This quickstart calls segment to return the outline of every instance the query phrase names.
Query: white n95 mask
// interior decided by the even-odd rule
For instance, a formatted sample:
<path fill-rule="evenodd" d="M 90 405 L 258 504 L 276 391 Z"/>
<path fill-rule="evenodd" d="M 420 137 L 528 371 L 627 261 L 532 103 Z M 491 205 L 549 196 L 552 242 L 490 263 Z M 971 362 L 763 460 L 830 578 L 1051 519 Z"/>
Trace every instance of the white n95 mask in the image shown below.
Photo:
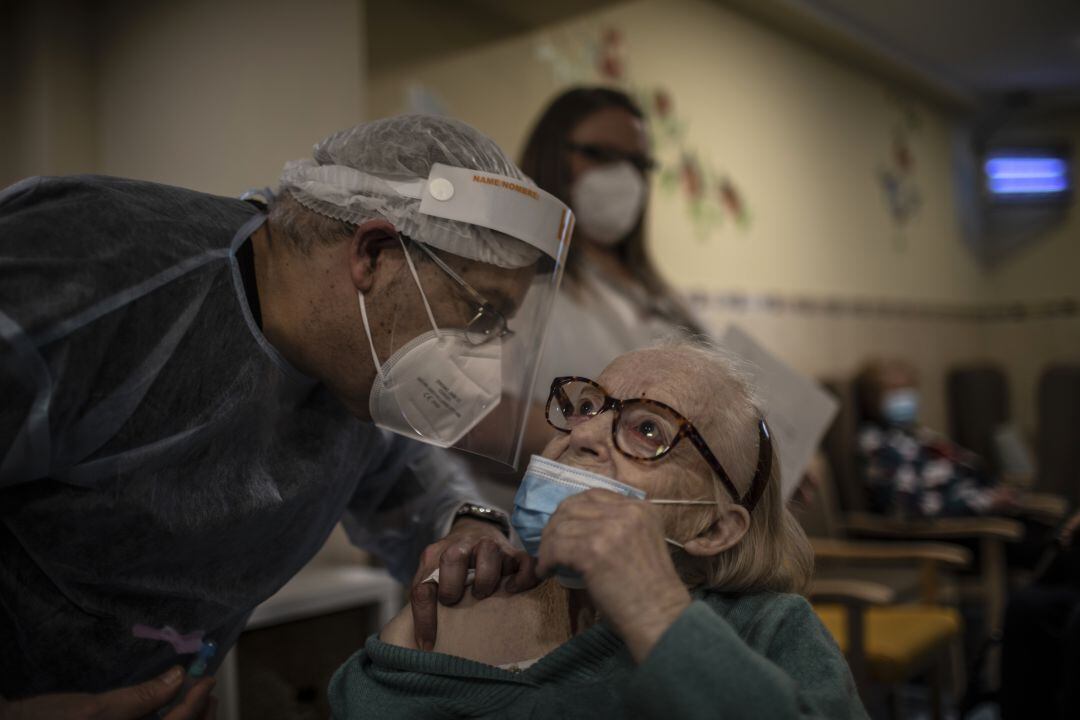
<path fill-rule="evenodd" d="M 641 218 L 646 196 L 646 183 L 640 172 L 629 161 L 621 161 L 589 169 L 576 179 L 571 188 L 571 202 L 577 225 L 588 238 L 601 244 L 609 246 L 617 244 L 632 230 Z"/>
<path fill-rule="evenodd" d="M 656 504 L 673 505 L 715 505 L 715 500 L 672 500 L 647 498 L 644 491 L 605 476 L 534 455 L 531 460 L 515 497 L 511 523 L 525 550 L 533 557 L 538 557 L 542 533 L 559 504 L 568 497 L 595 488 L 608 490 L 632 498 Z M 561 569 L 556 574 L 556 579 L 566 588 L 582 589 L 585 585 L 579 576 Z M 666 537 L 665 542 L 682 549 L 683 544 Z"/>
<path fill-rule="evenodd" d="M 367 317 L 363 293 L 358 293 L 362 319 L 377 372 L 370 394 L 369 409 L 373 422 L 380 428 L 443 448 L 453 446 L 499 404 L 502 388 L 501 340 L 496 339 L 479 346 L 471 344 L 462 330 L 438 329 L 411 258 L 402 240 L 402 245 L 408 265 L 421 296 L 433 330 L 416 337 L 397 350 L 385 363 L 379 364 Z"/>

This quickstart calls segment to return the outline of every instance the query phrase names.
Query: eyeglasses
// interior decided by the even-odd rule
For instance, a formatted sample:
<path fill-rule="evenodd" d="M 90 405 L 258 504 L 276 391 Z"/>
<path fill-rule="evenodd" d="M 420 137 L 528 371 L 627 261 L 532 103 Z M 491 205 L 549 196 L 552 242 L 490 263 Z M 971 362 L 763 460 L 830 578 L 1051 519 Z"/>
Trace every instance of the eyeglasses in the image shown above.
<path fill-rule="evenodd" d="M 504 315 L 500 312 L 474 288 L 462 278 L 446 263 L 423 243 L 402 235 L 422 250 L 430 259 L 465 291 L 476 305 L 472 319 L 466 324 L 465 331 L 467 341 L 474 346 L 482 345 L 494 340 L 513 335 L 513 331 L 509 329 Z"/>
<path fill-rule="evenodd" d="M 596 162 L 605 164 L 623 161 L 630 162 L 640 173 L 645 174 L 655 169 L 656 161 L 652 158 L 642 154 L 625 152 L 607 145 L 588 143 L 567 142 L 567 149 L 579 153 L 587 158 Z"/>
<path fill-rule="evenodd" d="M 618 399 L 612 397 L 595 381 L 581 377 L 564 376 L 553 379 L 545 411 L 548 423 L 561 432 L 568 433 L 575 427 L 608 410 L 613 410 L 612 437 L 615 448 L 623 455 L 634 460 L 650 462 L 656 461 L 667 455 L 683 437 L 687 437 L 718 477 L 735 502 L 752 511 L 763 493 L 772 468 L 772 440 L 764 418 L 758 421 L 759 449 L 756 471 L 749 491 L 743 498 L 726 472 L 692 423 L 671 407 L 661 402 L 645 398 Z"/>

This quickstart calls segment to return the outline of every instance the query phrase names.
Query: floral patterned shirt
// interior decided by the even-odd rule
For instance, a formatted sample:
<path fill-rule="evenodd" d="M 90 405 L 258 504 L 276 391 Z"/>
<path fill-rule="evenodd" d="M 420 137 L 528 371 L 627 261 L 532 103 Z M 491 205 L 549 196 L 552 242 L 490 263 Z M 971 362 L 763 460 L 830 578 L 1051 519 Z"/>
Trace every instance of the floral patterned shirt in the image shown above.
<path fill-rule="evenodd" d="M 871 512 L 902 518 L 982 515 L 988 513 L 993 502 L 994 480 L 981 469 L 979 457 L 937 433 L 920 426 L 912 428 L 865 423 L 858 432 L 857 449 L 860 476 L 868 491 Z"/>

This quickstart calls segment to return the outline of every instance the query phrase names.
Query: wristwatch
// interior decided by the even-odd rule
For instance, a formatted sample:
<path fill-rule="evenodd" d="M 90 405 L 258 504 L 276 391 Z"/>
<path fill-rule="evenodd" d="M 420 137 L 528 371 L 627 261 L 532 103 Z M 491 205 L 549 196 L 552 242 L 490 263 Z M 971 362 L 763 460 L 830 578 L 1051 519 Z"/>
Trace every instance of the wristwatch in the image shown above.
<path fill-rule="evenodd" d="M 505 536 L 510 537 L 510 524 L 509 519 L 505 513 L 493 508 L 472 503 L 464 503 L 457 510 L 454 515 L 454 521 L 462 517 L 469 517 L 497 524 Z"/>

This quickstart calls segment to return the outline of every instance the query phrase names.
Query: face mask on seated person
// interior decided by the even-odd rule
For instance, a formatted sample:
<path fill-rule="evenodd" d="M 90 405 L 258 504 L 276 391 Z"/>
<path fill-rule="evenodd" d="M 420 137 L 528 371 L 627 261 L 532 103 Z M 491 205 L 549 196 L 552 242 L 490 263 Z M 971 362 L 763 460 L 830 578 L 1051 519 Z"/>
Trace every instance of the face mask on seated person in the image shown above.
<path fill-rule="evenodd" d="M 538 556 L 542 533 L 559 504 L 568 497 L 595 488 L 608 490 L 624 496 L 664 505 L 714 505 L 716 501 L 696 500 L 661 499 L 647 498 L 644 491 L 599 474 L 587 471 L 534 455 L 531 459 L 515 498 L 511 524 L 521 539 L 524 549 L 534 557 Z M 577 589 L 585 588 L 581 577 L 561 569 L 556 574 L 557 580 L 565 587 Z M 672 539 L 665 538 L 666 542 L 681 549 L 684 545 Z"/>
<path fill-rule="evenodd" d="M 886 391 L 882 399 L 881 411 L 884 418 L 887 422 L 897 425 L 913 425 L 917 419 L 919 407 L 919 396 L 916 390 L 909 388 Z"/>

